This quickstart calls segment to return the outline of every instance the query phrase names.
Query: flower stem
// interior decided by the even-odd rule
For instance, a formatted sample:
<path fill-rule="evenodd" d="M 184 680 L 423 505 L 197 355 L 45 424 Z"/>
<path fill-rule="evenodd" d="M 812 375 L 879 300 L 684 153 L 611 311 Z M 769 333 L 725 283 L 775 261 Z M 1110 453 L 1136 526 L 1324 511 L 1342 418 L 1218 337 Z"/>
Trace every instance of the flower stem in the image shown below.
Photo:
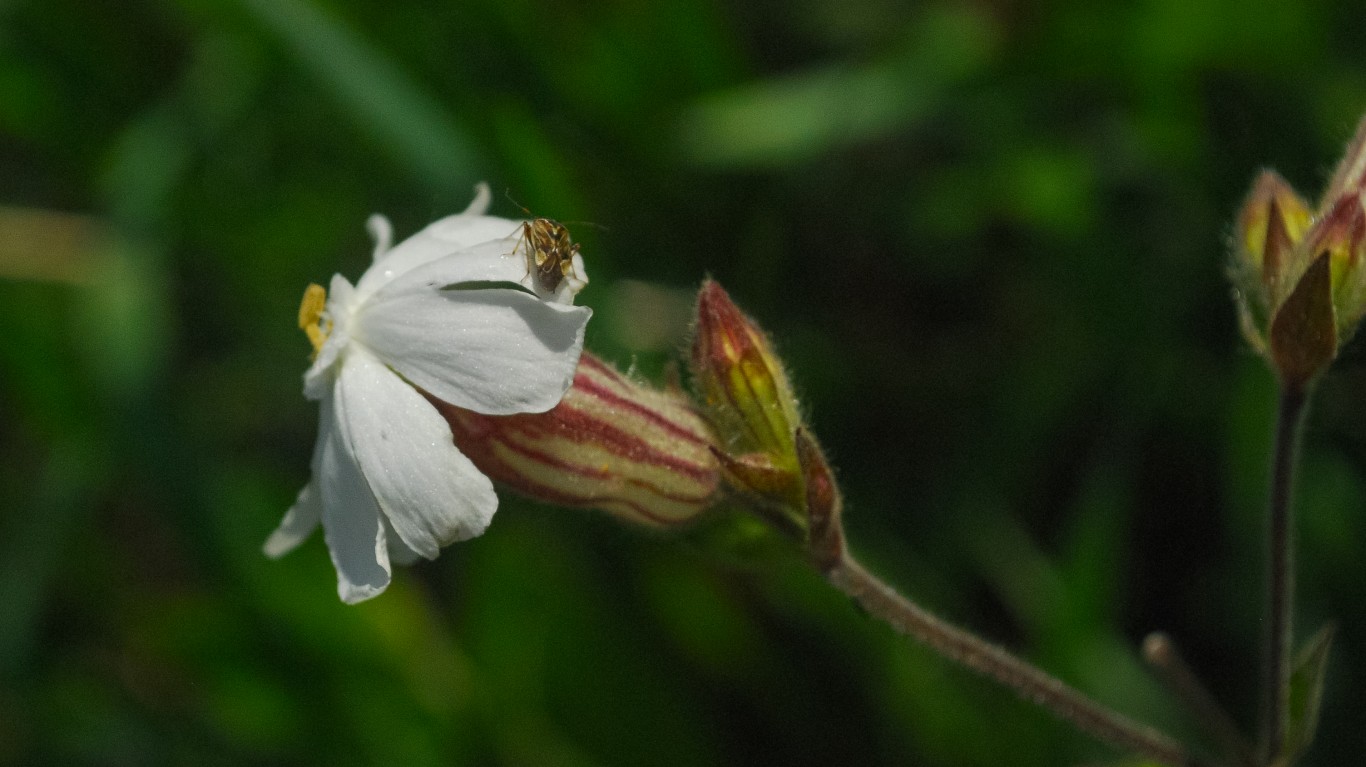
<path fill-rule="evenodd" d="M 1275 437 L 1269 504 L 1268 588 L 1264 674 L 1263 718 L 1267 764 L 1281 753 L 1285 738 L 1289 680 L 1288 660 L 1293 636 L 1293 592 L 1294 586 L 1293 557 L 1294 535 L 1291 502 L 1293 476 L 1298 448 L 1298 436 L 1307 400 L 1307 393 L 1303 387 L 1288 383 L 1281 388 Z"/>
<path fill-rule="evenodd" d="M 886 622 L 896 631 L 917 640 L 944 656 L 1015 690 L 1022 698 L 1041 706 L 1087 733 L 1119 748 L 1139 753 L 1173 767 L 1193 767 L 1199 764 L 1181 745 L 1154 729 L 1136 722 L 1108 708 L 1013 654 L 939 618 L 902 596 L 845 553 L 826 570 L 827 579 L 872 615 Z"/>
<path fill-rule="evenodd" d="M 1152 728 L 1130 720 L 1011 653 L 941 619 L 906 598 L 865 569 L 849 554 L 842 522 L 843 503 L 832 472 L 820 448 L 803 428 L 795 431 L 794 441 L 805 487 L 808 526 L 807 550 L 811 563 L 836 587 L 869 613 L 902 634 L 920 642 L 945 657 L 1013 689 L 1024 699 L 1043 707 L 1083 731 L 1118 748 L 1133 751 L 1173 767 L 1203 767 L 1182 745 Z"/>
<path fill-rule="evenodd" d="M 1228 756 L 1240 767 L 1257 767 L 1258 763 L 1253 750 L 1244 738 L 1238 726 L 1194 673 L 1184 659 L 1172 639 L 1165 634 L 1158 632 L 1149 635 L 1143 642 L 1143 656 L 1168 686 L 1188 707 L 1210 734 L 1219 741 Z"/>

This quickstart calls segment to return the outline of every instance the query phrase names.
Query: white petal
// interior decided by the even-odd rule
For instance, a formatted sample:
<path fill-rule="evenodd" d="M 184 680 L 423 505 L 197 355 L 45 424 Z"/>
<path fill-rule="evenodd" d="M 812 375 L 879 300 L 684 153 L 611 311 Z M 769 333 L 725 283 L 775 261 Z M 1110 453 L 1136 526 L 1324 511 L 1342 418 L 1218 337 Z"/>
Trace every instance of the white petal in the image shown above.
<path fill-rule="evenodd" d="M 322 426 L 330 422 L 330 402 L 324 404 L 320 418 L 322 422 L 316 437 L 310 463 L 312 476 L 308 484 L 300 491 L 295 503 L 287 512 L 281 523 L 264 544 L 264 551 L 270 558 L 278 558 L 292 550 L 305 540 L 320 523 L 322 511 L 322 497 L 317 485 L 327 433 Z"/>
<path fill-rule="evenodd" d="M 499 415 L 523 412 L 542 412 L 556 406 L 571 382 L 582 347 L 584 328 L 592 312 L 588 308 L 545 302 L 515 289 L 438 290 L 405 279 L 392 284 L 359 311 L 352 328 L 353 336 L 406 379 L 444 402 L 485 414 Z"/>
<path fill-rule="evenodd" d="M 386 217 L 380 214 L 374 214 L 367 221 L 367 229 L 375 243 L 373 254 L 373 260 L 378 261 L 391 250 L 393 226 Z"/>
<path fill-rule="evenodd" d="M 391 564 L 407 566 L 412 564 L 421 558 L 419 554 L 407 546 L 386 519 L 384 519 L 386 541 Z"/>
<path fill-rule="evenodd" d="M 350 282 L 339 274 L 335 274 L 328 287 L 329 294 L 326 304 L 326 312 L 335 327 L 339 326 L 344 329 L 355 307 L 359 301 L 356 295 L 356 291 Z"/>
<path fill-rule="evenodd" d="M 428 559 L 436 558 L 442 546 L 483 533 L 498 505 L 492 484 L 454 445 L 448 424 L 424 397 L 362 349 L 355 349 L 344 362 L 338 384 L 338 418 L 363 474 L 389 523 L 408 547 Z"/>
<path fill-rule="evenodd" d="M 393 296 L 418 291 L 438 289 L 470 283 L 504 282 L 509 283 L 527 283 L 532 272 L 518 245 L 518 238 L 503 238 L 472 245 L 449 255 L 429 261 L 389 280 L 379 290 L 367 296 L 367 304 L 377 300 L 387 300 Z"/>
<path fill-rule="evenodd" d="M 321 442 L 315 474 L 322 496 L 322 520 L 327 545 L 338 576 L 338 594 L 345 603 L 354 604 L 382 593 L 389 583 L 391 572 L 380 508 L 354 456 L 348 446 L 341 419 L 339 396 L 333 393 L 324 397 Z"/>
<path fill-rule="evenodd" d="M 322 507 L 320 495 L 314 483 L 310 482 L 299 494 L 294 505 L 289 509 L 281 523 L 264 544 L 264 553 L 271 558 L 278 558 L 291 551 L 307 539 L 320 523 Z"/>
<path fill-rule="evenodd" d="M 513 254 L 521 235 L 521 222 L 495 217 L 461 215 L 441 219 L 389 250 L 381 259 L 377 260 L 356 285 L 358 297 L 363 300 L 396 278 L 433 261 L 486 245 L 485 257 L 506 261 L 510 264 L 524 266 L 525 261 Z M 471 267 L 475 273 L 483 272 L 484 266 L 477 263 Z M 465 277 L 462 281 L 472 279 L 494 279 L 486 276 Z"/>

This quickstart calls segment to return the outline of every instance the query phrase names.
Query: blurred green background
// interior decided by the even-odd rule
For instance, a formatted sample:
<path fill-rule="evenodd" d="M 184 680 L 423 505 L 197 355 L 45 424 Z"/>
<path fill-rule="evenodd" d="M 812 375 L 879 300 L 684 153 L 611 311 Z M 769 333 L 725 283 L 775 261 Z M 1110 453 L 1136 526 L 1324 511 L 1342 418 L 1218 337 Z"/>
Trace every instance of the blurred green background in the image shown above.
<path fill-rule="evenodd" d="M 934 609 L 1012 647 L 1118 708 L 1186 736 L 1192 726 L 1133 657 L 1149 630 L 1169 630 L 1242 722 L 1255 717 L 1263 500 L 1273 393 L 1269 375 L 1238 339 L 1224 275 L 1227 228 L 1255 171 L 1271 164 L 1313 199 L 1366 106 L 1366 18 L 1353 0 L 900 1 L 894 0 L 320 2 L 316 0 L 3 0 L 0 7 L 0 764 L 811 765 L 1056 765 L 1111 762 L 1120 756 L 867 620 L 780 546 L 740 535 L 725 517 L 682 534 L 646 534 L 597 515 L 507 498 L 488 534 L 398 575 L 384 597 L 344 607 L 321 539 L 274 563 L 259 548 L 307 478 L 317 411 L 299 392 L 309 348 L 294 319 L 304 285 L 367 265 L 366 215 L 387 212 L 400 237 L 467 204 L 476 180 L 490 181 L 500 215 L 530 211 L 574 223 L 591 271 L 589 347 L 620 365 L 657 377 L 684 346 L 691 290 L 710 273 L 773 332 L 847 491 L 852 542 L 874 569 Z M 1366 355 L 1353 347 L 1319 390 L 1300 479 L 1300 634 L 1339 621 L 1321 736 L 1306 764 L 1353 764 L 1366 749 L 1360 704 L 1366 687 L 1366 572 L 1354 547 L 1366 538 Z"/>

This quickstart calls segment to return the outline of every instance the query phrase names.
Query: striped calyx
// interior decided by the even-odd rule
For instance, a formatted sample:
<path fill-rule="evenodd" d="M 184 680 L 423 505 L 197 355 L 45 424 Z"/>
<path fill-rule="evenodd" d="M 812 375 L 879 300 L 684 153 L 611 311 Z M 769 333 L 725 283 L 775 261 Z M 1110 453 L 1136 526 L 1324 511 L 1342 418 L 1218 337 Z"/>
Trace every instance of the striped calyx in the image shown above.
<path fill-rule="evenodd" d="M 794 434 L 803 423 L 785 371 L 764 332 L 738 309 L 718 283 L 708 280 L 699 292 L 691 361 L 697 394 L 723 445 L 716 451 L 729 486 L 782 511 L 783 515 L 804 528 L 804 487 Z"/>
<path fill-rule="evenodd" d="M 455 443 L 486 475 L 529 497 L 555 504 L 604 510 L 628 521 L 653 526 L 665 526 L 688 522 L 712 505 L 719 482 L 718 462 L 712 451 L 717 439 L 685 395 L 675 389 L 654 389 L 632 380 L 585 351 L 582 355 L 572 384 L 559 405 L 545 413 L 491 417 L 432 401 L 451 426 Z"/>

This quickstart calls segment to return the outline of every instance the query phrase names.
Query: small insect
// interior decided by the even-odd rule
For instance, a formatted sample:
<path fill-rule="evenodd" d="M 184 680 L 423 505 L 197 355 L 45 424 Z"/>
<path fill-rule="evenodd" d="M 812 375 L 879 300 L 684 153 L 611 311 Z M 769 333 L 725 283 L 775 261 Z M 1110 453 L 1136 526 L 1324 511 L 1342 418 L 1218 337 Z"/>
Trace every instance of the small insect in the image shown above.
<path fill-rule="evenodd" d="M 522 233 L 518 247 L 522 248 L 527 261 L 528 274 L 533 274 L 538 292 L 554 293 L 565 280 L 574 274 L 574 258 L 579 255 L 579 244 L 572 241 L 568 229 L 562 224 L 549 218 L 533 218 L 522 224 Z"/>

